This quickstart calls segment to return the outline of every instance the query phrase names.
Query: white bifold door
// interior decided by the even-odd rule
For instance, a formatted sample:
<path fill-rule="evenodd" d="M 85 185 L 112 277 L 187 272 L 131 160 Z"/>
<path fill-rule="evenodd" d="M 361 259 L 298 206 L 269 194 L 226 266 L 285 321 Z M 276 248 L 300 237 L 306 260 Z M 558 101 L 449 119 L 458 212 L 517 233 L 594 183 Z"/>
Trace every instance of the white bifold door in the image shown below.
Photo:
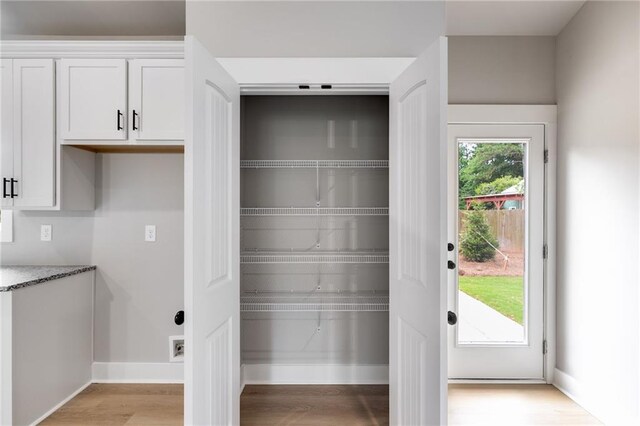
<path fill-rule="evenodd" d="M 390 424 L 406 426 L 446 424 L 446 169 L 447 46 L 445 38 L 440 38 L 410 65 L 390 86 L 390 393 Z M 239 329 L 239 86 L 195 39 L 187 36 L 185 45 L 187 93 L 185 159 L 185 423 L 201 425 L 239 425 L 240 362 Z"/>
<path fill-rule="evenodd" d="M 187 92 L 185 154 L 185 409 L 185 425 L 239 425 L 240 368 L 239 263 L 239 130 L 240 95 L 238 85 L 212 57 L 206 49 L 193 37 L 186 37 L 185 47 Z"/>
<path fill-rule="evenodd" d="M 390 419 L 392 425 L 441 425 L 447 423 L 446 335 L 446 167 L 447 50 L 445 37 L 435 42 L 390 85 L 390 352 Z"/>

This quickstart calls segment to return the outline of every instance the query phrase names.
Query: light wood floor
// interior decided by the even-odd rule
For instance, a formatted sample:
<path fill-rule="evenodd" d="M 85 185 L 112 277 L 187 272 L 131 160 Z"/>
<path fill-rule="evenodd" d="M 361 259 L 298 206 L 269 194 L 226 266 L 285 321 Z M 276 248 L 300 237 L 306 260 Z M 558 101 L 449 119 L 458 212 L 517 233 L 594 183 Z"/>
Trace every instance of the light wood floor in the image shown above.
<path fill-rule="evenodd" d="M 244 426 L 258 425 L 263 426 L 280 425 L 313 426 L 336 425 L 388 425 L 388 386 L 246 386 L 241 398 L 241 419 Z M 600 424 L 584 410 L 552 386 L 544 385 L 456 385 L 449 386 L 449 425 L 591 425 Z M 182 425 L 183 405 L 183 385 L 93 384 L 45 420 L 42 425 Z"/>

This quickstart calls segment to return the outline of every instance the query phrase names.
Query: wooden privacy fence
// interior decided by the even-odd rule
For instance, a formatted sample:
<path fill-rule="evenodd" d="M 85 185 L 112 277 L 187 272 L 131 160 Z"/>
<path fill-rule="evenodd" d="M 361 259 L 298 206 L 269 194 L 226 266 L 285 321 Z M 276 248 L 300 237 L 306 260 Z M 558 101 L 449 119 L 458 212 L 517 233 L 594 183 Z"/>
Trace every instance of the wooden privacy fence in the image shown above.
<path fill-rule="evenodd" d="M 525 235 L 525 213 L 523 209 L 517 209 L 515 210 L 486 210 L 482 211 L 486 218 L 492 233 L 499 242 L 501 251 L 516 251 L 520 252 L 524 251 Z M 460 210 L 458 220 L 458 228 L 461 236 L 464 230 L 465 217 L 470 211 Z"/>

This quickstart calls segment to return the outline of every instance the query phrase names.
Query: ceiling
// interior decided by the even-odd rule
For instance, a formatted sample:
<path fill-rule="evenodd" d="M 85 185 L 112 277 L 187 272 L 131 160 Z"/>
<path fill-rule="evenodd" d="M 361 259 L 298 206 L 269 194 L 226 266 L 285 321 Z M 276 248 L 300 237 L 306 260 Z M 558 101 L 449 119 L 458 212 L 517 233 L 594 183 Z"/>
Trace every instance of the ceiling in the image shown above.
<path fill-rule="evenodd" d="M 355 48 L 361 47 L 369 54 L 389 52 L 383 56 L 413 53 L 417 49 L 416 42 L 432 32 L 427 28 L 434 25 L 422 12 L 434 9 L 434 1 L 374 1 L 361 2 L 313 0 L 309 1 L 280 1 L 276 2 L 235 0 L 220 2 L 201 0 L 188 0 L 186 8 L 203 8 L 204 3 L 215 4 L 216 16 L 202 16 L 196 25 L 222 26 L 233 35 L 246 39 L 251 37 L 250 25 L 271 31 L 294 28 L 295 37 L 311 46 L 315 43 L 323 54 L 335 47 L 346 52 L 354 50 L 328 42 L 328 48 L 323 50 L 322 37 L 339 34 L 356 35 L 363 28 L 364 41 L 346 40 L 342 44 L 355 43 Z M 79 37 L 86 36 L 109 37 L 181 36 L 190 30 L 184 0 L 84 0 L 80 1 L 50 0 L 45 1 L 3 0 L 0 4 L 2 35 L 6 37 L 63 36 Z M 543 0 L 462 1 L 446 0 L 446 35 L 557 35 L 581 7 L 584 1 Z M 287 34 L 274 40 L 284 46 L 292 43 L 291 37 Z M 275 46 L 276 50 L 286 53 L 287 48 Z M 249 44 L 250 40 L 236 42 Z M 258 40 L 259 45 L 266 40 Z M 233 37 L 224 38 L 234 41 Z"/>

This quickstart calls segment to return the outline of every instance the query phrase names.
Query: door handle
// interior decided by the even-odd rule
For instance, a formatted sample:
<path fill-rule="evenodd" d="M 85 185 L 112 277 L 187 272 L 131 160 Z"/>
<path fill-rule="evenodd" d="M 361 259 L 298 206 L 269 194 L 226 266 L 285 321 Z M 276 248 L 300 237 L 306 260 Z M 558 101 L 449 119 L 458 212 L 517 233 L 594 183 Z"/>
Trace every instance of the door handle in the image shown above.
<path fill-rule="evenodd" d="M 11 197 L 11 193 L 7 191 L 7 184 L 11 182 L 10 179 L 4 178 L 3 179 L 3 198 L 7 198 Z"/>
<path fill-rule="evenodd" d="M 447 316 L 447 320 L 449 325 L 455 325 L 457 322 L 457 316 L 454 312 L 450 311 L 448 311 Z"/>
<path fill-rule="evenodd" d="M 123 130 L 123 127 L 121 123 L 121 119 L 123 115 L 121 111 L 121 110 L 118 109 L 117 112 L 117 130 Z"/>
<path fill-rule="evenodd" d="M 18 197 L 18 193 L 14 191 L 15 187 L 15 186 L 18 182 L 18 180 L 12 178 L 10 181 L 11 181 L 11 192 L 10 196 L 11 198 L 15 198 Z"/>
<path fill-rule="evenodd" d="M 132 122 L 132 130 L 139 130 L 139 126 L 136 123 L 136 118 L 138 117 L 138 113 L 134 110 L 133 109 Z"/>
<path fill-rule="evenodd" d="M 177 312 L 174 317 L 174 321 L 176 325 L 182 325 L 184 322 L 184 312 L 185 311 L 181 310 Z"/>

